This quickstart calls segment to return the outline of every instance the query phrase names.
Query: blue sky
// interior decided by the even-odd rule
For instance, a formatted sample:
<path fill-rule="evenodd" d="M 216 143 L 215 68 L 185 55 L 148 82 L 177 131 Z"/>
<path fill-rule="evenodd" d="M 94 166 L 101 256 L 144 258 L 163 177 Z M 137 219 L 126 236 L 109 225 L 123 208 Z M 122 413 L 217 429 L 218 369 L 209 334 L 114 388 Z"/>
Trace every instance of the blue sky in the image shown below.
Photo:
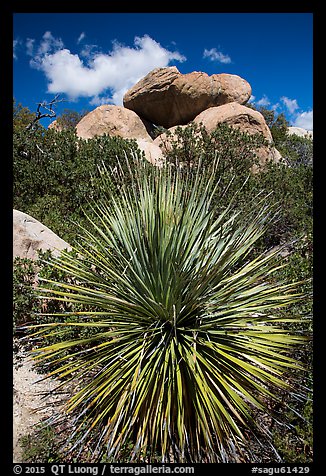
<path fill-rule="evenodd" d="M 57 105 L 58 115 L 65 107 L 79 111 L 86 109 L 91 110 L 101 104 L 111 103 L 121 105 L 124 92 L 155 67 L 176 66 L 182 74 L 201 70 L 209 74 L 229 73 L 239 75 L 248 81 L 252 88 L 252 102 L 285 114 L 291 125 L 312 129 L 313 103 L 313 14 L 308 13 L 93 13 L 16 13 L 14 17 L 13 62 L 14 98 L 35 112 L 38 102 L 51 100 L 58 92 L 65 101 Z M 45 118 L 43 126 L 51 121 Z"/>

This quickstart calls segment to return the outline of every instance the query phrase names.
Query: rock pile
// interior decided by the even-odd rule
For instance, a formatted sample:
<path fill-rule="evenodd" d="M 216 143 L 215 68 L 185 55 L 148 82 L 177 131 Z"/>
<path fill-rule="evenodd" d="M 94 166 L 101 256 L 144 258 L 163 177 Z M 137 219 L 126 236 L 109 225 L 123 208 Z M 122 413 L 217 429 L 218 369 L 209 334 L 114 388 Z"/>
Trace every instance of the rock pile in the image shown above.
<path fill-rule="evenodd" d="M 159 137 L 154 140 L 150 135 L 154 125 L 163 127 L 174 131 L 175 126 L 183 126 L 193 121 L 198 124 L 202 123 L 211 132 L 219 123 L 226 123 L 250 134 L 261 133 L 269 144 L 265 147 L 261 147 L 257 153 L 262 164 L 268 159 L 276 161 L 280 160 L 280 155 L 272 144 L 272 136 L 263 116 L 257 111 L 245 106 L 251 95 L 251 86 L 247 81 L 237 75 L 225 74 L 214 74 L 210 76 L 204 72 L 180 73 L 177 67 L 155 68 L 127 91 L 123 99 L 124 106 L 106 105 L 100 106 L 82 118 L 76 128 L 78 137 L 86 139 L 99 135 L 107 134 L 128 139 L 136 139 L 140 149 L 144 151 L 146 159 L 155 164 L 161 163 L 167 149 L 165 136 Z"/>

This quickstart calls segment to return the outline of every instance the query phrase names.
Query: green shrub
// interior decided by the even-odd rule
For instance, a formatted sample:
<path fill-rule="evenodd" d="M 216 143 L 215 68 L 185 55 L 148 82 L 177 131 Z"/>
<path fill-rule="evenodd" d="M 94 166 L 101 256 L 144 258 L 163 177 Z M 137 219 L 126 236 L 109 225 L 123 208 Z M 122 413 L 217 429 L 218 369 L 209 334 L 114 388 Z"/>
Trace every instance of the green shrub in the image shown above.
<path fill-rule="evenodd" d="M 36 271 L 34 262 L 32 260 L 25 258 L 15 257 L 13 264 L 13 323 L 14 333 L 18 332 L 16 328 L 24 325 L 32 320 L 31 317 L 37 308 L 37 300 L 33 286 L 34 284 Z"/>
<path fill-rule="evenodd" d="M 301 137 L 294 134 L 292 135 L 287 135 L 279 145 L 279 150 L 286 161 L 287 165 L 291 167 L 306 166 L 311 168 L 313 161 L 313 141 L 309 138 Z"/>
<path fill-rule="evenodd" d="M 88 307 L 81 305 L 68 305 L 54 299 L 41 300 L 39 289 L 37 285 L 38 281 L 45 279 L 49 281 L 45 286 L 47 290 L 53 288 L 52 282 L 60 281 L 72 284 L 73 280 L 64 270 L 60 270 L 51 265 L 54 259 L 51 250 L 45 251 L 38 251 L 38 259 L 34 261 L 30 259 L 17 257 L 14 259 L 13 280 L 13 322 L 14 334 L 23 338 L 23 342 L 28 342 L 28 336 L 29 336 L 27 324 L 43 325 L 53 321 L 53 315 L 56 315 L 55 322 L 62 322 L 64 313 L 74 310 L 76 312 L 86 312 L 86 310 L 95 310 L 89 306 Z M 80 330 L 68 326 L 62 333 L 54 338 L 49 335 L 43 340 L 47 345 L 78 337 L 89 337 L 95 331 L 87 328 Z M 67 256 L 73 256 L 77 259 L 75 251 L 67 251 Z M 41 372 L 46 368 L 40 365 L 36 369 Z M 73 322 L 73 317 L 68 317 L 67 322 Z M 32 348 L 32 341 L 26 346 Z"/>
<path fill-rule="evenodd" d="M 56 118 L 57 123 L 61 128 L 66 129 L 74 129 L 83 117 L 89 113 L 89 111 L 85 110 L 81 112 L 78 112 L 67 108 L 62 111 L 62 112 L 59 117 Z"/>
<path fill-rule="evenodd" d="M 277 426 L 273 430 L 273 442 L 283 460 L 287 463 L 309 463 L 313 462 L 313 417 L 312 396 L 310 395 L 305 404 L 301 406 L 300 410 L 304 420 L 291 411 L 287 411 L 287 419 L 291 426 L 291 429 L 285 432 L 283 427 Z"/>
<path fill-rule="evenodd" d="M 195 166 L 201 158 L 202 164 L 207 165 L 212 162 L 217 158 L 219 161 L 216 173 L 218 179 L 230 174 L 236 175 L 247 176 L 251 167 L 257 163 L 256 150 L 267 143 L 261 134 L 249 135 L 237 129 L 222 123 L 212 132 L 208 133 L 204 126 L 191 123 L 185 127 L 177 127 L 172 134 L 169 130 L 166 131 L 167 141 L 171 145 L 167 147 L 166 159 L 175 164 L 179 163 Z"/>
<path fill-rule="evenodd" d="M 253 190 L 261 190 L 272 191 L 272 199 L 279 204 L 279 219 L 270 227 L 270 237 L 275 244 L 284 242 L 306 236 L 308 239 L 307 246 L 311 245 L 313 217 L 313 171 L 311 166 L 299 165 L 296 167 L 288 167 L 283 164 L 274 164 L 270 163 L 255 179 Z"/>
<path fill-rule="evenodd" d="M 21 131 L 25 130 L 29 123 L 34 119 L 35 115 L 35 114 L 30 111 L 27 107 L 23 107 L 21 103 L 17 104 L 15 98 L 13 98 L 13 126 L 15 131 Z"/>
<path fill-rule="evenodd" d="M 303 387 L 306 397 L 302 400 L 297 399 L 288 394 L 283 395 L 283 401 L 288 407 L 286 414 L 289 425 L 285 427 L 279 424 L 275 424 L 272 429 L 273 439 L 273 443 L 279 453 L 284 461 L 290 463 L 305 463 L 313 461 L 313 407 L 312 403 L 313 381 L 313 343 L 310 339 L 306 344 L 292 353 L 293 358 L 303 363 L 307 370 L 306 374 L 300 383 Z M 312 292 L 312 285 L 311 280 L 313 263 L 311 237 L 307 236 L 293 244 L 292 254 L 286 258 L 288 265 L 279 272 L 280 278 L 289 281 L 301 281 L 301 285 L 297 288 L 302 292 L 311 296 Z M 311 334 L 313 330 L 311 317 L 312 315 L 312 299 L 310 298 L 294 304 L 287 310 L 293 315 L 302 316 L 302 321 L 298 323 L 293 323 L 291 329 L 297 329 L 297 331 Z M 283 418 L 282 412 L 279 408 L 279 419 Z M 308 394 L 305 389 L 309 389 Z"/>
<path fill-rule="evenodd" d="M 31 215 L 49 228 L 70 244 L 77 238 L 72 225 L 72 221 L 82 221 L 84 216 L 83 209 L 87 211 L 89 200 L 98 199 L 98 165 L 104 164 L 108 167 L 117 167 L 117 158 L 126 154 L 130 157 L 132 152 L 139 151 L 136 141 L 132 140 L 125 140 L 119 137 L 102 136 L 88 140 L 78 139 L 74 131 L 70 129 L 59 132 L 52 130 L 45 130 L 37 129 L 33 134 L 19 130 L 14 133 L 13 146 L 14 153 L 13 162 L 14 196 L 14 208 Z"/>
<path fill-rule="evenodd" d="M 287 135 L 288 128 L 290 124 L 286 119 L 283 113 L 276 115 L 275 111 L 266 109 L 265 107 L 261 107 L 257 110 L 264 116 L 265 121 L 271 132 L 274 143 L 276 148 L 279 149 L 280 146 L 285 139 Z"/>
<path fill-rule="evenodd" d="M 60 453 L 59 446 L 54 428 L 50 426 L 42 426 L 30 434 L 21 437 L 19 442 L 22 449 L 22 459 L 24 463 L 49 463 L 60 462 L 62 457 Z"/>

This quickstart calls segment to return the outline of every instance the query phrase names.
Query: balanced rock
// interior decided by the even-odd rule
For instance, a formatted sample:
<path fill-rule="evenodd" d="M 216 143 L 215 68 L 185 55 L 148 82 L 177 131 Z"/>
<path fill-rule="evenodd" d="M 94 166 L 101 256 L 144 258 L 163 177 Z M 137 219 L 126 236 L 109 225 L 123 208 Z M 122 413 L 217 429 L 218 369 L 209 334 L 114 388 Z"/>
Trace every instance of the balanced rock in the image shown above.
<path fill-rule="evenodd" d="M 13 210 L 13 257 L 18 256 L 22 258 L 37 259 L 37 250 L 51 250 L 54 256 L 57 256 L 61 250 L 66 249 L 71 250 L 70 245 L 60 238 L 52 231 L 34 218 L 27 214 L 17 210 Z"/>
<path fill-rule="evenodd" d="M 77 136 L 84 139 L 87 139 L 106 134 L 113 136 L 118 136 L 127 139 L 145 139 L 150 141 L 152 140 L 148 133 L 144 124 L 138 115 L 134 112 L 121 106 L 111 105 L 103 105 L 98 107 L 83 117 L 76 127 Z"/>
<path fill-rule="evenodd" d="M 173 126 L 186 124 L 207 108 L 221 105 L 231 102 L 242 104 L 246 103 L 251 95 L 251 88 L 248 82 L 236 75 L 226 74 L 214 74 L 210 76 L 203 72 L 194 72 L 182 75 L 175 66 L 164 68 L 157 68 L 153 70 L 126 92 L 123 101 L 125 107 L 134 111 L 142 117 L 155 124 L 168 128 Z"/>
<path fill-rule="evenodd" d="M 142 117 L 157 125 L 161 125 L 165 127 L 171 127 L 167 119 L 173 111 L 173 105 L 171 101 L 171 85 L 181 74 L 175 66 L 171 67 L 161 68 L 154 69 L 127 91 L 124 96 L 123 103 L 125 107 L 136 112 Z"/>

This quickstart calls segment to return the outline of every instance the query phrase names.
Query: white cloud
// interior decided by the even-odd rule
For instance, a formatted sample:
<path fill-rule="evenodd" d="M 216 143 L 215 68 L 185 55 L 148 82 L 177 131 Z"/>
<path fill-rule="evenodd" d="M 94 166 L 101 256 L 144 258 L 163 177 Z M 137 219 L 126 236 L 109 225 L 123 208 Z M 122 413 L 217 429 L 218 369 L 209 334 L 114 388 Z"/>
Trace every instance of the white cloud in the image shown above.
<path fill-rule="evenodd" d="M 87 59 L 93 57 L 97 54 L 101 53 L 101 52 L 98 46 L 96 45 L 85 44 L 79 54 L 79 56 L 81 56 L 87 58 Z"/>
<path fill-rule="evenodd" d="M 275 114 L 279 114 L 281 111 L 285 112 L 292 126 L 299 127 L 311 131 L 313 130 L 313 110 L 299 112 L 299 107 L 298 103 L 296 99 L 289 99 L 288 97 L 282 96 L 279 101 L 271 105 L 269 98 L 264 94 L 260 100 L 256 101 L 256 97 L 252 94 L 248 102 L 256 106 L 270 106 L 270 108 Z"/>
<path fill-rule="evenodd" d="M 77 44 L 79 44 L 85 37 L 86 35 L 83 31 L 78 38 L 77 40 Z"/>
<path fill-rule="evenodd" d="M 269 98 L 264 94 L 261 99 L 260 98 L 257 102 L 256 97 L 257 96 L 251 95 L 248 102 L 254 105 L 254 106 L 258 106 L 263 107 L 267 106 L 271 104 Z"/>
<path fill-rule="evenodd" d="M 13 40 L 13 58 L 16 59 L 17 59 L 16 51 L 17 43 L 18 45 L 18 40 Z"/>
<path fill-rule="evenodd" d="M 34 47 L 35 39 L 27 38 L 26 43 L 26 54 L 30 56 L 33 56 L 34 52 Z"/>
<path fill-rule="evenodd" d="M 299 107 L 296 99 L 293 99 L 293 100 L 283 96 L 283 97 L 280 98 L 288 110 L 290 114 L 293 114 Z"/>
<path fill-rule="evenodd" d="M 293 124 L 294 126 L 302 128 L 308 130 L 313 130 L 313 110 L 309 111 L 307 111 L 299 114 L 296 118 Z"/>
<path fill-rule="evenodd" d="M 272 105 L 271 109 L 275 112 L 281 107 L 279 102 L 275 103 L 274 105 Z"/>
<path fill-rule="evenodd" d="M 17 50 L 19 46 L 21 43 L 21 39 L 18 38 L 13 40 L 13 59 L 17 60 L 18 59 L 17 54 Z"/>
<path fill-rule="evenodd" d="M 45 58 L 54 52 L 61 50 L 64 46 L 62 39 L 53 37 L 50 31 L 46 31 L 42 38 L 43 38 L 38 47 L 36 52 L 30 61 L 30 65 L 38 69 L 42 69 L 42 65 L 44 58 Z"/>
<path fill-rule="evenodd" d="M 254 103 L 258 106 L 260 106 L 264 107 L 270 105 L 270 101 L 266 95 L 264 94 L 262 98 L 256 102 Z"/>
<path fill-rule="evenodd" d="M 40 45 L 39 50 L 39 54 L 45 54 L 50 52 L 53 50 L 57 50 L 63 48 L 63 43 L 61 39 L 53 37 L 53 36 L 50 31 L 47 31 L 43 36 L 43 40 Z"/>
<path fill-rule="evenodd" d="M 212 61 L 218 61 L 218 62 L 226 64 L 231 63 L 231 59 L 230 56 L 226 55 L 219 51 L 218 52 L 216 48 L 212 48 L 209 50 L 205 49 L 203 53 L 203 58 L 208 58 Z"/>
<path fill-rule="evenodd" d="M 93 53 L 88 49 L 87 65 L 78 55 L 63 47 L 62 41 L 55 38 L 47 31 L 47 37 L 42 39 L 49 42 L 40 46 L 38 52 L 31 62 L 32 66 L 44 72 L 48 82 L 48 93 L 66 93 L 71 100 L 80 97 L 87 97 L 92 98 L 92 104 L 101 103 L 104 99 L 101 95 L 106 96 L 107 101 L 116 104 L 121 104 L 124 93 L 141 78 L 154 68 L 168 66 L 172 60 L 181 62 L 187 59 L 177 51 L 169 51 L 147 35 L 134 38 L 134 47 L 124 46 L 114 41 L 112 52 L 106 53 Z M 41 46 L 43 53 L 39 53 Z"/>
<path fill-rule="evenodd" d="M 113 102 L 113 98 L 109 96 L 101 96 L 97 95 L 93 97 L 89 102 L 90 105 L 98 106 L 106 104 L 111 103 Z M 121 102 L 122 104 L 122 101 Z"/>

